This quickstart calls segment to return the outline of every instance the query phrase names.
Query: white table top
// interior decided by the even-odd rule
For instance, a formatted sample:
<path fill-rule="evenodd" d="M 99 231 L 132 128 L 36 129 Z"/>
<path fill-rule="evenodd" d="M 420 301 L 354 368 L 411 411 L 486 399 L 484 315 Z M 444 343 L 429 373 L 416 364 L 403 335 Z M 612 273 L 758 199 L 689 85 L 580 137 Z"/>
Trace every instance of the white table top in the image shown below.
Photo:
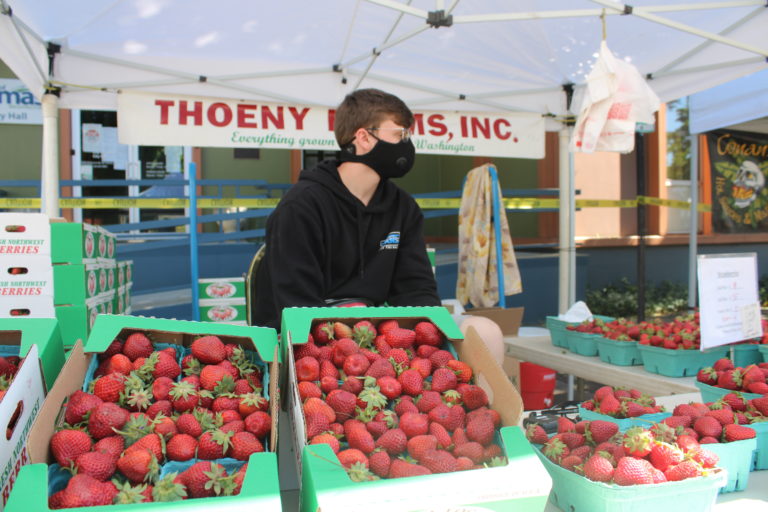
<path fill-rule="evenodd" d="M 597 357 L 588 357 L 575 354 L 564 348 L 556 347 L 552 344 L 548 334 L 536 336 L 505 337 L 506 355 L 512 357 L 551 368 L 559 372 L 614 386 L 627 386 L 655 396 L 689 393 L 698 391 L 694 384 L 695 377 L 674 378 L 651 373 L 644 370 L 643 366 L 618 366 L 605 363 Z"/>

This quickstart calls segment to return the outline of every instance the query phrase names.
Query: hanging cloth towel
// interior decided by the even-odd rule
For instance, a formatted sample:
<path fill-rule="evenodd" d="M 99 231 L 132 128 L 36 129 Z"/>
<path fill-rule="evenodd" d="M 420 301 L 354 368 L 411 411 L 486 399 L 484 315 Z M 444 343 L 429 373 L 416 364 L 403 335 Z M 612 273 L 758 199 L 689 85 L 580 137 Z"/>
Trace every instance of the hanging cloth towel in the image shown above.
<path fill-rule="evenodd" d="M 580 92 L 582 96 L 571 144 L 571 151 L 590 153 L 597 151 L 606 151 L 628 153 L 634 149 L 636 122 L 650 124 L 654 123 L 654 113 L 659 109 L 660 100 L 633 65 L 623 60 L 616 58 L 608 48 L 606 42 L 602 40 L 597 61 L 586 79 L 586 85 Z"/>
<path fill-rule="evenodd" d="M 499 204 L 503 205 L 501 193 L 498 186 L 494 192 L 488 164 L 469 171 L 463 190 L 459 215 L 459 258 L 456 297 L 462 305 L 469 303 L 476 307 L 493 307 L 499 300 L 499 292 L 497 268 L 496 235 L 493 223 L 493 193 L 497 193 Z M 512 295 L 522 292 L 522 284 L 504 209 L 499 217 L 501 232 L 505 295 Z"/>

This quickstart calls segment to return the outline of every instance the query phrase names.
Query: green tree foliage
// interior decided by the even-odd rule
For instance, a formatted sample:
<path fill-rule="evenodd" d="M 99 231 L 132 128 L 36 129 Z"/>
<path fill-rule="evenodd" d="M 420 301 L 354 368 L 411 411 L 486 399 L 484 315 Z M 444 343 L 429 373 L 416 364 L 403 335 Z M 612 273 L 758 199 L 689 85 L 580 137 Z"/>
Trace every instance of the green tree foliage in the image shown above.
<path fill-rule="evenodd" d="M 668 157 L 667 174 L 667 179 L 686 180 L 690 179 L 690 158 L 689 121 L 687 99 L 678 99 L 667 104 L 667 109 L 670 116 L 674 115 L 677 122 L 668 124 L 676 126 L 676 130 L 667 132 L 667 152 Z"/>

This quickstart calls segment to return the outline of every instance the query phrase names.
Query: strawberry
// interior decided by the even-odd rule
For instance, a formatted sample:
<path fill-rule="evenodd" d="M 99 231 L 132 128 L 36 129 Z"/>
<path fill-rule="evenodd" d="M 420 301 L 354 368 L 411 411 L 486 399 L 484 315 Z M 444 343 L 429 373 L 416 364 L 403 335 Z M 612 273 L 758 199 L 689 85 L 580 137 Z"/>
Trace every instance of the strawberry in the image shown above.
<path fill-rule="evenodd" d="M 466 429 L 467 436 L 470 440 L 478 442 L 484 446 L 490 444 L 493 440 L 495 431 L 493 423 L 490 419 L 483 417 L 479 417 L 474 419 L 467 424 Z"/>
<path fill-rule="evenodd" d="M 348 391 L 356 395 L 360 393 L 363 389 L 363 383 L 361 379 L 357 377 L 347 377 L 342 384 L 340 388 L 346 391 Z"/>
<path fill-rule="evenodd" d="M 721 358 L 716 361 L 713 366 L 713 369 L 719 372 L 723 371 L 732 370 L 734 369 L 734 365 L 732 361 L 728 358 Z"/>
<path fill-rule="evenodd" d="M 412 396 L 416 396 L 422 393 L 424 380 L 420 373 L 415 370 L 408 369 L 399 374 L 398 380 L 402 387 L 402 392 Z"/>
<path fill-rule="evenodd" d="M 335 414 L 335 421 L 342 422 L 354 416 L 357 403 L 357 397 L 350 392 L 340 389 L 331 391 L 326 398 L 326 402 L 333 410 Z"/>
<path fill-rule="evenodd" d="M 413 401 L 411 396 L 404 395 L 397 399 L 394 410 L 397 415 L 401 417 L 406 413 L 410 412 L 413 413 L 419 413 L 420 411 L 417 406 Z"/>
<path fill-rule="evenodd" d="M 469 411 L 488 405 L 488 397 L 485 391 L 480 387 L 476 385 L 468 385 L 463 390 L 459 390 L 461 394 L 461 398 L 464 405 Z"/>
<path fill-rule="evenodd" d="M 684 434 L 678 436 L 676 440 L 677 445 L 684 453 L 688 453 L 696 450 L 700 448 L 699 444 L 696 438 L 688 434 Z"/>
<path fill-rule="evenodd" d="M 153 486 L 145 483 L 144 484 L 132 485 L 128 482 L 120 483 L 119 482 L 115 485 L 118 492 L 113 501 L 114 504 L 130 504 L 148 502 L 154 501 L 152 499 Z"/>
<path fill-rule="evenodd" d="M 420 465 L 407 462 L 404 460 L 398 458 L 392 460 L 389 473 L 389 478 L 396 478 L 416 476 L 431 474 L 431 471 L 427 468 Z"/>
<path fill-rule="evenodd" d="M 429 421 L 426 415 L 418 413 L 406 413 L 401 416 L 399 426 L 409 439 L 410 438 L 419 435 L 427 434 Z"/>
<path fill-rule="evenodd" d="M 251 432 L 241 432 L 234 434 L 231 440 L 232 447 L 229 452 L 229 456 L 238 460 L 247 461 L 251 454 L 264 451 L 264 447 L 260 441 Z"/>
<path fill-rule="evenodd" d="M 362 320 L 357 322 L 353 325 L 351 338 L 361 347 L 370 347 L 377 335 L 377 331 L 373 323 L 368 320 Z"/>
<path fill-rule="evenodd" d="M 93 451 L 103 453 L 109 455 L 114 462 L 116 462 L 125 447 L 124 437 L 117 435 L 102 438 L 93 445 Z"/>
<path fill-rule="evenodd" d="M 333 322 L 324 322 L 316 324 L 312 329 L 311 334 L 313 336 L 314 342 L 318 345 L 325 345 L 334 339 L 334 333 Z"/>
<path fill-rule="evenodd" d="M 343 366 L 344 373 L 348 376 L 363 376 L 370 366 L 370 363 L 367 357 L 361 353 L 355 353 L 349 355 L 344 359 Z"/>
<path fill-rule="evenodd" d="M 466 431 L 460 427 L 453 431 L 452 438 L 453 444 L 455 448 L 465 443 L 470 442 L 466 435 Z"/>
<path fill-rule="evenodd" d="M 593 420 L 595 421 L 590 421 L 587 427 L 586 432 L 587 439 L 592 443 L 596 445 L 608 440 L 618 432 L 618 425 L 612 422 L 600 420 Z"/>
<path fill-rule="evenodd" d="M 526 437 L 531 443 L 536 444 L 545 444 L 549 440 L 547 433 L 541 425 L 534 423 L 530 423 L 526 429 Z"/>
<path fill-rule="evenodd" d="M 447 365 L 449 361 L 454 359 L 453 355 L 449 351 L 445 350 L 437 350 L 427 358 L 432 362 L 434 368 L 438 368 L 443 367 Z"/>
<path fill-rule="evenodd" d="M 561 460 L 561 466 L 565 469 L 571 471 L 575 471 L 575 467 L 583 463 L 583 460 L 579 457 L 575 455 L 571 454 Z"/>
<path fill-rule="evenodd" d="M 305 428 L 306 437 L 310 439 L 319 435 L 329 430 L 330 426 L 330 423 L 328 419 L 324 414 L 315 412 L 310 412 L 305 414 L 305 418 L 304 418 L 306 429 Z"/>
<path fill-rule="evenodd" d="M 320 378 L 320 364 L 317 359 L 310 357 L 303 357 L 295 362 L 296 377 L 299 382 L 306 381 L 318 381 Z"/>
<path fill-rule="evenodd" d="M 333 322 L 333 330 L 334 338 L 338 340 L 342 338 L 352 338 L 353 333 L 352 328 L 348 325 L 339 321 L 335 321 L 337 322 Z"/>
<path fill-rule="evenodd" d="M 717 385 L 718 376 L 717 372 L 714 368 L 710 367 L 706 367 L 699 370 L 696 376 L 697 381 L 701 382 L 705 384 L 713 386 Z"/>
<path fill-rule="evenodd" d="M 436 325 L 429 321 L 418 322 L 414 327 L 415 339 L 415 345 L 425 345 L 438 347 L 442 342 L 442 336 Z"/>
<path fill-rule="evenodd" d="M 382 450 L 380 451 L 376 451 L 369 456 L 369 465 L 371 472 L 380 477 L 384 478 L 388 476 L 391 463 L 391 457 L 387 451 Z"/>
<path fill-rule="evenodd" d="M 168 399 L 169 393 L 171 388 L 174 384 L 173 378 L 165 377 L 159 377 L 154 380 L 152 384 L 152 395 L 155 400 L 164 400 Z"/>
<path fill-rule="evenodd" d="M 309 398 L 304 402 L 303 406 L 303 410 L 305 415 L 311 412 L 319 412 L 325 414 L 328 418 L 329 422 L 334 422 L 336 417 L 336 413 L 331 406 L 322 400 L 318 398 Z"/>
<path fill-rule="evenodd" d="M 398 321 L 393 319 L 388 320 L 383 320 L 378 324 L 377 329 L 378 334 L 385 334 L 389 331 L 400 327 Z"/>
<path fill-rule="evenodd" d="M 57 431 L 52 437 L 50 443 L 51 452 L 61 467 L 68 467 L 81 455 L 90 451 L 92 444 L 91 438 L 84 432 L 80 430 L 68 429 Z"/>
<path fill-rule="evenodd" d="M 205 336 L 195 339 L 190 346 L 191 355 L 204 364 L 217 364 L 223 361 L 226 357 L 226 349 L 222 341 L 216 336 Z"/>
<path fill-rule="evenodd" d="M 128 357 L 132 361 L 142 357 L 147 358 L 153 351 L 153 347 L 151 341 L 143 333 L 137 332 L 128 336 L 125 341 L 122 348 L 122 353 Z"/>
<path fill-rule="evenodd" d="M 128 448 L 140 448 L 149 450 L 155 457 L 159 463 L 162 463 L 164 459 L 163 446 L 163 442 L 157 434 L 153 433 L 149 433 L 141 437 L 133 444 Z"/>
<path fill-rule="evenodd" d="M 406 450 L 408 439 L 404 431 L 398 428 L 386 430 L 376 441 L 374 445 L 378 448 L 382 448 L 390 455 L 394 456 L 399 454 Z"/>
<path fill-rule="evenodd" d="M 271 432 L 272 426 L 272 420 L 270 415 L 263 411 L 257 411 L 247 416 L 244 420 L 246 429 L 259 439 L 263 439 Z"/>
<path fill-rule="evenodd" d="M 174 383 L 169 393 L 170 400 L 174 410 L 177 412 L 186 412 L 195 408 L 199 402 L 199 396 L 197 391 L 191 383 L 181 381 L 183 382 Z"/>
<path fill-rule="evenodd" d="M 173 413 L 173 408 L 171 402 L 167 400 L 158 400 L 150 406 L 147 410 L 145 414 L 150 418 L 154 419 L 161 414 L 170 417 Z"/>
<path fill-rule="evenodd" d="M 321 389 L 315 383 L 308 381 L 302 381 L 297 384 L 299 395 L 302 401 L 304 401 L 308 398 L 313 397 L 317 398 L 321 398 L 323 393 Z"/>
<path fill-rule="evenodd" d="M 602 414 L 612 416 L 616 416 L 621 410 L 621 402 L 612 395 L 606 395 L 599 403 L 598 411 Z"/>
<path fill-rule="evenodd" d="M 101 481 L 106 481 L 113 475 L 116 469 L 116 465 L 115 461 L 110 455 L 100 452 L 94 451 L 81 454 L 75 460 L 74 466 L 77 470 L 78 474 L 87 474 Z"/>
<path fill-rule="evenodd" d="M 327 444 L 330 446 L 334 453 L 338 453 L 340 450 L 340 446 L 339 439 L 334 435 L 326 432 L 314 436 L 310 439 L 309 443 L 310 445 L 319 444 Z"/>
<path fill-rule="evenodd" d="M 623 486 L 643 484 L 649 484 L 653 483 L 653 475 L 648 466 L 638 459 L 631 456 L 621 458 L 618 462 L 613 475 L 613 480 L 615 484 Z"/>
<path fill-rule="evenodd" d="M 412 347 L 415 341 L 416 334 L 413 330 L 397 327 L 384 332 L 386 342 L 391 348 L 396 349 L 396 348 L 407 349 Z"/>
<path fill-rule="evenodd" d="M 198 444 L 197 439 L 187 434 L 177 434 L 168 441 L 166 445 L 166 455 L 168 460 L 179 461 L 183 461 L 190 460 L 195 457 Z"/>
<path fill-rule="evenodd" d="M 362 464 L 367 467 L 369 466 L 369 462 L 368 458 L 364 453 L 357 449 L 352 448 L 348 448 L 337 453 L 337 457 L 342 465 L 346 468 L 350 468 L 353 464 L 358 463 Z"/>
<path fill-rule="evenodd" d="M 131 447 L 122 454 L 117 462 L 117 467 L 124 476 L 130 481 L 135 484 L 154 479 L 159 471 L 157 460 L 150 450 Z"/>
<path fill-rule="evenodd" d="M 719 461 L 719 456 L 708 450 L 704 449 L 698 449 L 689 453 L 689 454 L 692 459 L 700 464 L 705 468 L 712 468 L 716 466 Z"/>
<path fill-rule="evenodd" d="M 734 411 L 744 411 L 747 406 L 747 401 L 741 393 L 737 392 L 733 393 L 728 393 L 722 396 L 721 400 L 726 404 Z"/>
<path fill-rule="evenodd" d="M 170 417 L 160 416 L 156 416 L 155 421 L 156 422 L 153 429 L 155 433 L 161 436 L 166 440 L 179 432 L 174 421 Z"/>
<path fill-rule="evenodd" d="M 350 448 L 358 449 L 365 454 L 369 454 L 375 449 L 376 445 L 372 435 L 364 426 L 354 427 L 356 428 L 345 429 L 345 434 Z"/>
<path fill-rule="evenodd" d="M 429 434 L 434 436 L 438 441 L 438 448 L 446 449 L 452 446 L 452 442 L 451 437 L 449 431 L 445 427 L 438 423 L 432 422 L 429 426 Z"/>
<path fill-rule="evenodd" d="M 556 435 L 572 450 L 585 444 L 586 439 L 584 435 L 574 432 L 566 432 Z"/>
<path fill-rule="evenodd" d="M 200 383 L 202 388 L 209 391 L 214 391 L 218 393 L 224 393 L 230 391 L 234 386 L 234 380 L 224 367 L 216 365 L 207 365 L 202 368 L 200 375 Z"/>
<path fill-rule="evenodd" d="M 702 468 L 698 463 L 692 460 L 684 460 L 684 461 L 667 469 L 664 473 L 668 481 L 678 481 L 690 478 L 694 478 L 700 476 L 702 473 Z"/>
<path fill-rule="evenodd" d="M 252 413 L 258 411 L 267 411 L 269 408 L 269 402 L 260 393 L 250 392 L 245 394 L 241 394 L 239 400 L 237 409 L 242 418 L 246 417 Z"/>
<path fill-rule="evenodd" d="M 438 368 L 433 372 L 432 377 L 431 389 L 441 393 L 451 389 L 455 389 L 458 383 L 458 379 L 455 372 L 448 368 Z"/>
<path fill-rule="evenodd" d="M 114 355 L 122 352 L 123 342 L 118 339 L 114 339 L 110 344 L 104 352 L 99 354 L 98 356 L 100 360 L 108 360 Z"/>
<path fill-rule="evenodd" d="M 391 362 L 388 359 L 382 358 L 371 363 L 365 374 L 366 377 L 372 377 L 378 379 L 382 377 L 397 377 L 396 372 Z"/>
<path fill-rule="evenodd" d="M 85 474 L 79 474 L 73 476 L 67 484 L 60 499 L 62 508 L 72 508 L 103 505 L 111 505 L 114 499 L 117 494 L 117 490 L 112 482 L 101 482 L 89 475 Z"/>
<path fill-rule="evenodd" d="M 228 410 L 236 412 L 238 416 L 231 416 L 229 420 L 235 419 L 239 419 L 239 412 L 238 412 L 240 400 L 237 396 L 230 394 L 224 394 L 216 397 L 212 404 L 211 409 L 214 413 L 227 411 Z"/>
<path fill-rule="evenodd" d="M 472 377 L 473 373 L 471 367 L 465 363 L 457 360 L 449 360 L 445 366 L 450 369 L 457 375 L 458 382 L 469 383 Z"/>
<path fill-rule="evenodd" d="M 445 450 L 426 450 L 419 461 L 420 464 L 425 467 L 433 473 L 448 473 L 456 471 L 457 467 L 457 463 L 455 457 Z"/>
<path fill-rule="evenodd" d="M 234 419 L 235 414 L 239 418 L 239 414 L 235 411 L 229 410 L 222 413 L 222 420 L 223 424 L 219 429 L 226 433 L 230 432 L 234 434 L 240 432 L 245 432 L 245 422 L 240 419 Z M 225 413 L 231 413 L 227 415 L 233 418 L 223 418 Z"/>
<path fill-rule="evenodd" d="M 228 481 L 227 477 L 227 473 L 223 466 L 209 461 L 201 461 L 194 464 L 186 470 L 178 475 L 178 479 L 186 486 L 189 498 L 200 498 L 216 496 L 223 494 Z"/>
<path fill-rule="evenodd" d="M 128 375 L 133 370 L 133 366 L 131 360 L 126 356 L 122 354 L 115 354 L 109 358 L 108 363 L 105 370 L 105 374 L 114 373 L 119 373 L 124 375 Z"/>
<path fill-rule="evenodd" d="M 731 442 L 755 438 L 757 432 L 753 429 L 745 426 L 734 424 L 729 424 L 724 426 L 723 435 L 723 440 L 726 442 Z"/>
<path fill-rule="evenodd" d="M 481 444 L 473 441 L 469 441 L 454 448 L 453 453 L 455 457 L 466 457 L 472 460 L 473 464 L 480 464 L 484 459 L 484 449 Z"/>
<path fill-rule="evenodd" d="M 717 386 L 725 389 L 734 390 L 738 390 L 741 388 L 742 380 L 742 372 L 737 369 L 731 369 L 720 372 L 718 377 Z"/>
<path fill-rule="evenodd" d="M 293 346 L 294 354 L 294 360 L 297 360 L 307 356 L 317 358 L 319 357 L 319 347 L 312 341 L 308 341 L 306 344 L 296 345 Z M 310 340 L 312 336 L 310 333 Z"/>
<path fill-rule="evenodd" d="M 379 387 L 382 394 L 389 400 L 393 400 L 401 396 L 402 392 L 402 386 L 398 380 L 394 377 L 390 376 L 385 376 L 377 379 L 377 384 Z"/>
<path fill-rule="evenodd" d="M 572 432 L 576 432 L 576 426 L 573 421 L 565 417 L 561 416 L 557 418 L 557 433 Z"/>
<path fill-rule="evenodd" d="M 633 457 L 642 458 L 650 453 L 654 437 L 651 432 L 640 427 L 632 427 L 625 432 L 622 444 L 626 454 Z"/>
<path fill-rule="evenodd" d="M 415 370 L 421 374 L 423 378 L 427 378 L 432 374 L 433 366 L 430 360 L 425 358 L 415 357 L 410 362 L 409 367 Z"/>
<path fill-rule="evenodd" d="M 70 396 L 66 405 L 65 420 L 69 425 L 74 425 L 83 421 L 86 414 L 103 402 L 102 399 L 92 394 L 77 390 Z"/>
<path fill-rule="evenodd" d="M 650 461 L 655 468 L 663 472 L 667 470 L 671 466 L 677 465 L 683 460 L 685 455 L 682 450 L 672 444 L 656 441 L 653 445 L 649 457 L 650 457 Z"/>
<path fill-rule="evenodd" d="M 722 426 L 734 423 L 734 416 L 733 411 L 728 408 L 722 409 L 714 409 L 707 412 L 704 416 L 715 418 Z"/>
<path fill-rule="evenodd" d="M 105 402 L 118 402 L 120 398 L 120 394 L 125 390 L 125 376 L 118 373 L 112 373 L 97 379 L 94 383 L 94 395 L 96 396 Z"/>
<path fill-rule="evenodd" d="M 114 435 L 115 431 L 121 429 L 129 419 L 129 412 L 116 404 L 111 402 L 104 402 L 92 410 L 88 422 L 88 431 L 93 438 L 98 440 L 108 436 Z"/>
<path fill-rule="evenodd" d="M 198 441 L 198 445 L 197 458 L 204 460 L 211 460 L 223 458 L 230 449 L 232 433 L 226 433 L 220 430 L 215 430 L 202 433 Z"/>

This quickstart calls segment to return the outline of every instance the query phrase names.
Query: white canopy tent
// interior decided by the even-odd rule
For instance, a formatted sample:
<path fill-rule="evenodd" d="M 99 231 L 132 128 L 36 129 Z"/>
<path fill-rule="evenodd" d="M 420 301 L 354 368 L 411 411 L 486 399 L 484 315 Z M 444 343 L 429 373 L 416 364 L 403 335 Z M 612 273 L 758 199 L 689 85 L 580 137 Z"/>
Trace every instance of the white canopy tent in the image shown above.
<path fill-rule="evenodd" d="M 768 69 L 715 87 L 691 96 L 689 106 L 689 124 L 691 133 L 702 133 L 720 128 L 727 128 L 749 132 L 768 133 Z"/>
<path fill-rule="evenodd" d="M 573 169 L 567 147 L 569 131 L 562 122 L 570 113 L 571 93 L 579 94 L 605 31 L 610 48 L 619 57 L 631 61 L 645 76 L 662 101 L 672 100 L 768 67 L 768 41 L 765 35 L 768 16 L 764 0 L 727 0 L 712 2 L 693 0 L 638 0 L 631 5 L 605 0 L 336 0 L 328 2 L 297 0 L 263 3 L 246 0 L 230 0 L 216 4 L 199 0 L 69 0 L 0 0 L 0 56 L 37 96 L 55 90 L 43 100 L 45 112 L 44 202 L 48 213 L 57 211 L 58 172 L 55 155 L 55 115 L 57 108 L 115 109 L 117 92 L 129 90 L 335 107 L 346 93 L 360 87 L 378 87 L 399 95 L 413 108 L 454 111 L 532 112 L 546 116 L 548 130 L 560 131 L 560 310 L 572 303 L 575 295 L 575 263 L 573 213 Z"/>

